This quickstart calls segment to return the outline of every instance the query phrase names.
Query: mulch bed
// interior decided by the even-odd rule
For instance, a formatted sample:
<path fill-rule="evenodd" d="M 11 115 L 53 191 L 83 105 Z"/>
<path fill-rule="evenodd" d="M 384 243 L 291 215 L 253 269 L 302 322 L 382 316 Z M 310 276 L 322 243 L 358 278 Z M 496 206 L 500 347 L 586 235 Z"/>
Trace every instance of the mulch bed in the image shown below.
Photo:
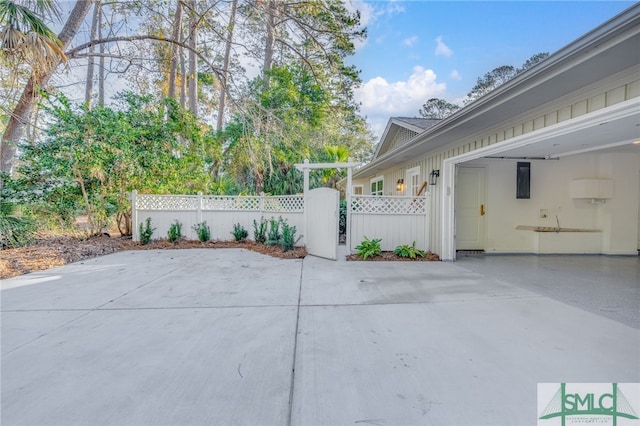
<path fill-rule="evenodd" d="M 351 254 L 347 256 L 347 261 L 409 261 L 413 262 L 418 261 L 440 261 L 439 255 L 429 252 L 426 253 L 425 257 L 417 257 L 413 259 L 406 257 L 402 257 L 398 255 L 391 251 L 385 251 L 380 254 L 375 256 L 364 259 L 356 254 Z"/>
<path fill-rule="evenodd" d="M 284 253 L 280 246 L 268 246 L 249 241 L 244 242 L 226 241 L 213 241 L 205 242 L 182 240 L 172 243 L 167 240 L 156 240 L 147 245 L 143 245 L 126 237 L 111 237 L 104 235 L 88 238 L 60 237 L 42 239 L 31 245 L 14 249 L 0 250 L 0 279 L 5 279 L 24 274 L 48 269 L 79 261 L 126 250 L 165 250 L 169 249 L 218 248 L 242 248 L 267 255 L 285 259 L 297 259 L 306 257 L 306 251 L 304 247 L 298 247 Z"/>
<path fill-rule="evenodd" d="M 167 240 L 155 240 L 147 245 L 132 241 L 130 237 L 111 237 L 105 235 L 87 238 L 67 237 L 56 237 L 42 239 L 31 245 L 14 249 L 0 250 L 0 279 L 5 279 L 24 274 L 49 269 L 71 263 L 126 250 L 158 250 L 203 248 L 204 249 L 227 248 L 241 248 L 271 256 L 286 259 L 295 259 L 304 258 L 307 253 L 305 247 L 298 247 L 284 253 L 280 246 L 269 246 L 249 241 L 242 242 L 228 241 L 210 241 L 202 243 L 198 241 L 184 240 L 172 243 Z M 440 261 L 438 255 L 429 252 L 426 256 L 413 259 L 400 257 L 393 252 L 383 252 L 379 255 L 369 258 L 364 261 Z M 346 257 L 348 261 L 363 261 L 361 257 L 355 254 L 351 254 Z"/>

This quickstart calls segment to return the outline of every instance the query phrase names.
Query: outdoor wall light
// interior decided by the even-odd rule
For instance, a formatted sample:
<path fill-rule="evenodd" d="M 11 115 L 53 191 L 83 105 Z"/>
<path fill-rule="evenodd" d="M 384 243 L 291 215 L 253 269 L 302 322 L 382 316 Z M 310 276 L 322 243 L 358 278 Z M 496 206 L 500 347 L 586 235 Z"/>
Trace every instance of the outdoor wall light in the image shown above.
<path fill-rule="evenodd" d="M 402 179 L 398 179 L 396 188 L 398 192 L 399 191 L 403 191 L 404 189 L 404 180 Z"/>
<path fill-rule="evenodd" d="M 436 185 L 437 183 L 437 178 L 438 178 L 440 174 L 440 170 L 439 169 L 437 170 L 434 169 L 430 174 L 429 184 L 432 185 Z"/>

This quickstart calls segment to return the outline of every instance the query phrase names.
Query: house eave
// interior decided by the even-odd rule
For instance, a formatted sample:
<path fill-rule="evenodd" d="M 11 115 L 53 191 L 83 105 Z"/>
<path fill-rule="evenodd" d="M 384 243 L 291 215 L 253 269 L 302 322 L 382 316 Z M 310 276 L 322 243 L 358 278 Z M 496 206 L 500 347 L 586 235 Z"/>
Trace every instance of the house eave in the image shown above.
<path fill-rule="evenodd" d="M 639 54 L 637 48 L 640 44 L 640 2 L 556 52 L 537 65 L 517 76 L 488 94 L 472 102 L 418 135 L 408 143 L 391 152 L 387 152 L 361 168 L 354 173 L 354 179 L 365 178 L 419 156 L 436 150 L 452 142 L 495 126 L 504 121 L 506 117 L 514 117 L 546 104 L 605 78 L 622 70 L 637 66 Z"/>

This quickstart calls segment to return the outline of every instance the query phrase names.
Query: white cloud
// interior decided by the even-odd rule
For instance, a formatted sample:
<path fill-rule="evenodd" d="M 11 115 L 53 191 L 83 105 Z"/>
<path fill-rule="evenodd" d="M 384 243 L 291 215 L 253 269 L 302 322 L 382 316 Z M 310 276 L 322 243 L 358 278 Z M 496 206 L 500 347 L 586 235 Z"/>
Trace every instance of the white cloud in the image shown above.
<path fill-rule="evenodd" d="M 448 57 L 452 55 L 453 55 L 453 51 L 442 41 L 442 36 L 438 36 L 435 41 L 436 41 L 437 45 L 435 51 L 435 55 L 438 56 L 444 56 Z"/>
<path fill-rule="evenodd" d="M 449 76 L 452 80 L 462 80 L 462 77 L 459 72 L 455 69 L 453 70 L 452 70 Z"/>
<path fill-rule="evenodd" d="M 414 36 L 407 38 L 402 41 L 402 45 L 407 46 L 412 46 L 418 41 L 418 37 L 414 35 Z"/>
<path fill-rule="evenodd" d="M 445 98 L 446 84 L 437 82 L 437 77 L 433 70 L 425 69 L 420 66 L 415 66 L 412 73 L 406 81 L 389 82 L 382 77 L 375 77 L 364 83 L 355 93 L 356 100 L 361 103 L 361 113 L 366 116 L 375 134 L 380 137 L 390 117 L 397 116 L 404 116 L 413 117 L 418 116 L 418 111 L 425 101 L 431 98 Z"/>

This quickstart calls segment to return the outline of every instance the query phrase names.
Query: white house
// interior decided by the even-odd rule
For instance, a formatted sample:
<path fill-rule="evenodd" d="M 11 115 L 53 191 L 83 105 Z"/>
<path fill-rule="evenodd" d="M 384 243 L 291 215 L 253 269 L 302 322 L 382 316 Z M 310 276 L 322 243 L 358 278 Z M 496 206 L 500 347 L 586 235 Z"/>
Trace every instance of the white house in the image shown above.
<path fill-rule="evenodd" d="M 493 91 L 442 120 L 391 118 L 372 161 L 353 173 L 353 194 L 414 195 L 425 187 L 429 195 L 426 238 L 428 248 L 445 260 L 455 260 L 457 250 L 483 250 L 487 253 L 595 253 L 615 255 L 637 255 L 640 244 L 640 4 L 636 4 Z M 422 188 L 432 175 L 438 182 Z"/>

